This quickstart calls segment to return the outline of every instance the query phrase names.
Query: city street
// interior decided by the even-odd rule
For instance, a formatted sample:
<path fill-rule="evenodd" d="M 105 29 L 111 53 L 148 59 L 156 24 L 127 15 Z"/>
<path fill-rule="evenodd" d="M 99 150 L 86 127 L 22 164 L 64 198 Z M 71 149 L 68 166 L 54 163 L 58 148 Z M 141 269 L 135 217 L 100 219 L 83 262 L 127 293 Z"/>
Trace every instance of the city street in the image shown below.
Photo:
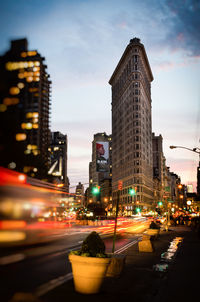
<path fill-rule="evenodd" d="M 62 234 L 62 239 L 57 239 L 47 243 L 29 246 L 24 247 L 24 246 L 12 248 L 5 248 L 1 250 L 0 265 L 0 273 L 3 277 L 1 281 L 1 291 L 0 293 L 2 301 L 6 301 L 17 292 L 28 292 L 35 293 L 42 290 L 44 294 L 52 289 L 52 279 L 58 285 L 60 285 L 67 280 L 72 278 L 71 273 L 71 266 L 69 263 L 67 255 L 72 250 L 79 249 L 83 240 L 93 228 L 83 227 L 80 226 L 71 228 L 71 234 L 67 231 L 66 235 Z M 137 242 L 140 236 L 135 231 L 135 235 L 133 232 L 129 233 L 125 231 L 119 234 L 116 239 L 115 250 L 116 253 L 124 250 Z M 106 253 L 112 253 L 112 234 L 105 234 L 107 235 L 102 235 L 102 237 L 106 246 Z M 97 227 L 96 231 L 100 230 L 103 227 Z M 141 224 L 139 221 L 136 226 Z"/>
<path fill-rule="evenodd" d="M 180 302 L 199 301 L 200 243 L 200 106 L 199 82 L 200 74 L 200 1 L 190 0 L 141 1 L 137 0 L 117 1 L 29 0 L 11 1 L 0 1 L 0 233 L 0 302 L 152 302 Z"/>

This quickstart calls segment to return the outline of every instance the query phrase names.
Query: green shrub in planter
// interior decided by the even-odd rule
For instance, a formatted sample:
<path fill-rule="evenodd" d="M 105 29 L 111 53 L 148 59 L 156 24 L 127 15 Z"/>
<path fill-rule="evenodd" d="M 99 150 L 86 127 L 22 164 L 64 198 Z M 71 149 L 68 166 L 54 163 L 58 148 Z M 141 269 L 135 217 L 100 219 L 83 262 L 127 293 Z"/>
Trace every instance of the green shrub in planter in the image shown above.
<path fill-rule="evenodd" d="M 102 258 L 106 258 L 111 257 L 105 253 L 105 245 L 103 241 L 97 232 L 94 231 L 90 233 L 83 242 L 80 250 L 75 251 L 71 251 L 70 254 L 75 255 L 77 255 L 85 257 L 93 257 Z"/>
<path fill-rule="evenodd" d="M 160 229 L 160 226 L 156 223 L 153 221 L 152 221 L 149 227 L 151 229 Z"/>

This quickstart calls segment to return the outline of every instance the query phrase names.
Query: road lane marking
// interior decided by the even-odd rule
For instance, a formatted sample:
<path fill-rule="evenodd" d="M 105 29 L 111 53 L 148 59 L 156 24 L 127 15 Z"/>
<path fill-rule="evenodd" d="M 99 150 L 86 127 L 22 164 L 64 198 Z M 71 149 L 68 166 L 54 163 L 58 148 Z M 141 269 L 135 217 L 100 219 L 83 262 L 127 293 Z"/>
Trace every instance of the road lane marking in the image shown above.
<path fill-rule="evenodd" d="M 136 239 L 127 244 L 121 248 L 115 251 L 115 254 L 119 254 L 126 250 L 127 249 L 131 246 L 135 244 L 139 241 L 139 238 Z"/>
<path fill-rule="evenodd" d="M 61 276 L 50 281 L 40 286 L 35 290 L 34 295 L 38 297 L 45 295 L 48 292 L 52 290 L 66 282 L 70 281 L 73 277 L 73 275 L 72 273 L 68 273 L 67 275 Z M 139 241 L 139 238 L 138 238 L 127 244 L 123 247 L 117 250 L 115 253 L 119 254 L 120 253 L 127 249 L 131 246 L 135 244 Z"/>
<path fill-rule="evenodd" d="M 51 280 L 48 282 L 40 286 L 35 290 L 34 295 L 38 297 L 39 297 L 45 294 L 51 290 L 52 290 L 57 287 L 68 281 L 72 279 L 73 277 L 72 273 L 68 273 L 68 274 L 61 276 L 55 279 Z"/>
<path fill-rule="evenodd" d="M 0 258 L 0 265 L 6 265 L 17 262 L 24 260 L 27 257 L 23 254 L 11 254 L 13 255 L 5 256 Z"/>

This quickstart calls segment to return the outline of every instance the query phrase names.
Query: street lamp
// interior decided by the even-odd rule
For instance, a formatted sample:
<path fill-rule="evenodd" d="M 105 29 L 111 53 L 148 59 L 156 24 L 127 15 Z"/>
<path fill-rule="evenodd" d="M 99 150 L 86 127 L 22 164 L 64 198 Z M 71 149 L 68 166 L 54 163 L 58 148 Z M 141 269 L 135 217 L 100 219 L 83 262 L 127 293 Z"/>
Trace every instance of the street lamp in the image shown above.
<path fill-rule="evenodd" d="M 199 166 L 200 166 L 200 148 L 196 147 L 198 148 L 195 148 L 191 149 L 186 147 L 180 146 L 175 146 L 171 145 L 173 146 L 169 146 L 170 149 L 179 148 L 185 149 L 193 152 L 199 154 Z M 183 195 L 180 195 L 180 198 L 183 199 Z M 197 190 L 197 195 L 198 193 L 198 188 Z M 198 166 L 198 171 L 200 168 L 200 167 L 199 168 Z M 198 179 L 198 176 L 197 177 Z"/>
<path fill-rule="evenodd" d="M 186 147 L 180 146 L 172 146 L 174 145 L 168 147 L 171 149 L 180 148 L 188 150 L 199 154 L 200 156 L 200 148 L 195 148 L 191 149 Z"/>

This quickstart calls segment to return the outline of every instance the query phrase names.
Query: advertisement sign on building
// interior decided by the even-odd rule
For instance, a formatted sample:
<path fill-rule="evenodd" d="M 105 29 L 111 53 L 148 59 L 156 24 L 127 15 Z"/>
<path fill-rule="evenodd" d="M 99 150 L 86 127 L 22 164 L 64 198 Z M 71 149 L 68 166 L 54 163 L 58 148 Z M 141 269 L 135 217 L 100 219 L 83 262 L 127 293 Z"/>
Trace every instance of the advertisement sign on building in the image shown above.
<path fill-rule="evenodd" d="M 96 141 L 96 162 L 97 172 L 108 172 L 109 170 L 109 143 L 107 142 L 98 141 L 97 143 Z"/>

